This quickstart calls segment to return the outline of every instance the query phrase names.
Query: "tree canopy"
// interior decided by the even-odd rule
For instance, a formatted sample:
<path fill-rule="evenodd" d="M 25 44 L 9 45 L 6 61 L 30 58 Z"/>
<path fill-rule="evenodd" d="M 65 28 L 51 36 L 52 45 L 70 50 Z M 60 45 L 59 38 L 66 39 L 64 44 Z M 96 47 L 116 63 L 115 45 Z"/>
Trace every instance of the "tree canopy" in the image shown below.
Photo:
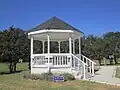
<path fill-rule="evenodd" d="M 7 30 L 2 31 L 0 34 L 0 39 L 1 37 L 0 42 L 0 52 L 1 62 L 7 62 L 9 66 L 10 72 L 15 72 L 16 70 L 16 65 L 20 58 L 24 60 L 29 60 L 29 40 L 28 40 L 26 35 L 24 31 L 18 28 L 14 28 L 13 26 L 11 27 Z"/>
<path fill-rule="evenodd" d="M 15 72 L 16 70 L 16 65 L 19 61 L 19 59 L 23 59 L 23 61 L 28 62 L 30 59 L 30 41 L 27 36 L 27 31 L 25 31 L 19 28 L 16 28 L 12 26 L 6 30 L 0 31 L 0 62 L 4 62 L 8 63 L 9 68 L 10 72 Z M 120 32 L 109 32 L 100 37 L 92 35 L 89 35 L 82 38 L 82 54 L 86 55 L 88 57 L 93 60 L 98 60 L 100 61 L 104 58 L 102 57 L 109 58 L 110 55 L 113 55 L 115 58 L 114 58 L 116 65 L 117 63 L 116 57 L 117 58 L 120 58 Z M 43 42 L 38 41 L 34 41 L 34 53 L 42 53 L 43 48 L 42 43 Z M 68 41 L 65 41 L 61 42 L 61 53 L 63 52 L 67 52 L 69 51 L 68 44 L 69 46 Z M 58 42 L 51 42 L 50 44 L 51 48 L 50 52 L 55 53 L 59 51 L 58 46 Z M 76 54 L 77 54 L 79 50 L 78 49 L 78 40 L 75 41 L 76 50 Z M 47 42 L 45 42 L 45 52 L 47 52 Z"/>

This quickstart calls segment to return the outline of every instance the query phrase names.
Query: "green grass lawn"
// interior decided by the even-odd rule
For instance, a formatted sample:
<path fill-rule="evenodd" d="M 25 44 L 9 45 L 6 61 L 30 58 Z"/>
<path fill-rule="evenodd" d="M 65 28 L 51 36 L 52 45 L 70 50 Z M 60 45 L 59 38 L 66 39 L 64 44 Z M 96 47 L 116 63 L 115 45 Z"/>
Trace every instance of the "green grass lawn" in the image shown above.
<path fill-rule="evenodd" d="M 119 78 L 120 78 L 120 65 L 118 68 L 117 66 L 116 73 L 116 77 Z"/>
<path fill-rule="evenodd" d="M 17 71 L 21 70 L 25 71 L 28 70 L 28 63 L 18 63 L 17 66 Z M 0 73 L 3 72 L 7 73 L 8 71 L 9 73 L 8 64 L 6 63 L 0 63 Z"/>
<path fill-rule="evenodd" d="M 26 70 L 24 71 L 19 73 L 7 74 L 0 75 L 0 90 L 120 90 L 120 87 L 114 86 L 103 84 L 93 82 L 85 81 L 76 80 L 72 81 L 68 81 L 63 83 L 57 83 L 45 81 L 35 80 L 31 80 L 23 79 L 23 77 L 24 73 L 28 72 L 27 69 L 28 64 L 26 63 L 22 63 L 24 64 L 18 64 L 17 66 L 17 70 Z M 0 72 L 2 71 L 3 73 L 4 69 L 6 72 L 7 70 L 8 69 L 6 64 L 0 64 L 1 67 Z"/>

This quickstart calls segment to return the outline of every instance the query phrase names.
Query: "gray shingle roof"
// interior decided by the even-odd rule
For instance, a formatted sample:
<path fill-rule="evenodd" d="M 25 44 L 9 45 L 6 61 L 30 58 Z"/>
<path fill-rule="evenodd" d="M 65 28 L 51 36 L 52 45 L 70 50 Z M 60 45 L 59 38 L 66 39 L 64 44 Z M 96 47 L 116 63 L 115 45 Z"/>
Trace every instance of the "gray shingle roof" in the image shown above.
<path fill-rule="evenodd" d="M 46 29 L 55 29 L 58 30 L 56 29 L 65 30 L 74 30 L 78 31 L 82 33 L 82 32 L 77 29 L 76 28 L 72 26 L 60 19 L 54 16 L 55 17 L 53 17 L 45 22 L 39 25 L 34 28 L 31 29 L 30 32 L 35 31 Z"/>

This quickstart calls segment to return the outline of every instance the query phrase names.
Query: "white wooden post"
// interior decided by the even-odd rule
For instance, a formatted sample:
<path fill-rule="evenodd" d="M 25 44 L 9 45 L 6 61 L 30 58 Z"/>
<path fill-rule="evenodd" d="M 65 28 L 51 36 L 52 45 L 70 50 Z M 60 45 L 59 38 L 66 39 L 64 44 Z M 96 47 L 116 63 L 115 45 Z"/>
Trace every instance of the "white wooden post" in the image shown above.
<path fill-rule="evenodd" d="M 80 38 L 78 38 L 79 44 L 79 53 L 78 54 L 80 55 L 79 59 L 81 59 L 81 45 Z M 81 70 L 80 66 L 80 62 L 78 60 L 78 70 L 80 71 Z"/>
<path fill-rule="evenodd" d="M 50 52 L 50 40 L 49 35 L 47 35 L 48 45 L 48 72 L 50 72 L 50 54 L 49 56 Z"/>
<path fill-rule="evenodd" d="M 75 54 L 75 40 L 73 38 L 73 54 Z"/>
<path fill-rule="evenodd" d="M 79 57 L 81 60 L 81 38 L 80 37 L 78 38 L 79 44 Z M 84 64 L 83 66 L 83 70 L 81 72 L 81 73 L 85 75 L 84 69 L 86 68 L 84 68 L 85 66 Z M 80 67 L 80 63 L 79 61 L 78 66 L 79 70 L 81 70 Z M 82 77 L 85 78 L 85 76 Z M 83 73 L 82 72 L 83 71 Z"/>
<path fill-rule="evenodd" d="M 71 40 L 71 36 L 69 39 L 69 47 L 70 59 L 70 65 L 72 69 L 72 56 L 71 58 L 72 51 Z"/>
<path fill-rule="evenodd" d="M 44 53 L 44 41 L 42 41 L 43 45 L 43 55 Z"/>
<path fill-rule="evenodd" d="M 69 39 L 69 53 L 72 54 L 72 50 L 71 43 L 71 36 Z"/>
<path fill-rule="evenodd" d="M 83 69 L 84 68 L 80 67 L 80 74 L 83 75 Z"/>
<path fill-rule="evenodd" d="M 86 78 L 86 74 L 85 65 L 84 63 L 83 68 L 84 73 L 83 77 L 84 81 Z"/>
<path fill-rule="evenodd" d="M 79 37 L 79 54 L 81 54 L 81 37 Z"/>
<path fill-rule="evenodd" d="M 59 49 L 59 54 L 60 52 L 60 46 L 61 48 L 60 43 L 62 42 L 58 41 Z"/>
<path fill-rule="evenodd" d="M 48 43 L 47 42 L 48 46 L 48 56 L 50 52 L 50 40 L 49 35 L 47 35 Z"/>
<path fill-rule="evenodd" d="M 90 66 L 89 67 L 90 74 L 91 74 L 91 70 L 92 64 L 93 63 L 89 62 Z"/>
<path fill-rule="evenodd" d="M 75 40 L 73 38 L 73 54 L 75 54 Z M 76 61 L 75 63 L 75 58 L 73 58 L 74 67 L 75 69 L 75 65 Z"/>
<path fill-rule="evenodd" d="M 31 73 L 32 73 L 33 61 L 33 37 L 31 37 Z"/>
<path fill-rule="evenodd" d="M 92 76 L 94 76 L 94 64 L 92 62 Z"/>

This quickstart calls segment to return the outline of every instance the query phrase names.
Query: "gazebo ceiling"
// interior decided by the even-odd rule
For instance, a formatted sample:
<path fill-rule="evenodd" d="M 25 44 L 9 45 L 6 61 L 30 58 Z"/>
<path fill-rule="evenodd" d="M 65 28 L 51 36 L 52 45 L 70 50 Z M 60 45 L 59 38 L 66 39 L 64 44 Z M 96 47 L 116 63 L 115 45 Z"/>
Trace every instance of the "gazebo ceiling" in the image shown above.
<path fill-rule="evenodd" d="M 74 38 L 78 38 L 79 37 L 74 34 L 71 34 L 71 35 L 68 33 L 59 33 L 53 32 L 55 33 L 51 32 L 53 33 L 49 33 L 48 36 L 49 34 L 50 40 L 56 41 L 60 41 L 58 40 L 63 41 L 68 40 L 70 37 L 76 39 Z M 37 34 L 33 35 L 34 39 L 37 40 L 47 40 L 47 35 L 46 37 L 47 34 L 45 33 L 41 33 L 43 34 Z"/>

